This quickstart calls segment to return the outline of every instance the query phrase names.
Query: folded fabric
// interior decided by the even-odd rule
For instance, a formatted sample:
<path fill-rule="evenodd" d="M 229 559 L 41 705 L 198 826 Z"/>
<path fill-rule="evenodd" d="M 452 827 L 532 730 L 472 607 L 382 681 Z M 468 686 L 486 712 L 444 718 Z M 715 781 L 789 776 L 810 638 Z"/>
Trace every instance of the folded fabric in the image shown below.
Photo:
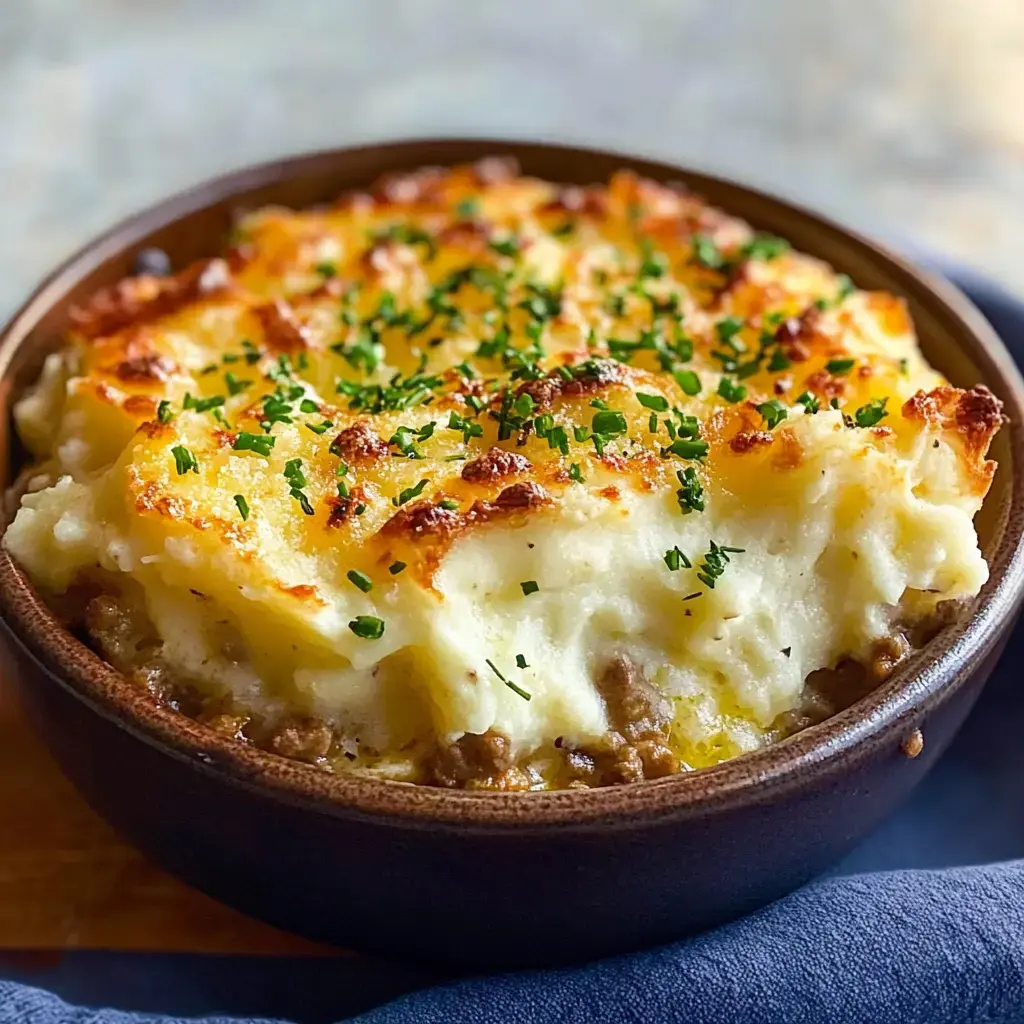
<path fill-rule="evenodd" d="M 567 1022 L 662 1024 L 779 1024 L 1012 1024 L 1024 1020 L 1024 860 L 985 867 L 863 875 L 818 882 L 743 920 L 682 943 L 585 967 L 472 979 L 416 993 L 353 1020 L 361 1024 L 511 1024 Z M 71 1007 L 41 990 L 0 982 L 0 1004 L 5 1024 L 139 1024 L 156 1018 L 106 1010 L 92 1011 Z"/>
<path fill-rule="evenodd" d="M 1024 1024 L 1024 859 L 977 867 L 868 873 L 819 881 L 738 922 L 673 945 L 576 968 L 472 978 L 412 993 L 349 1021 L 360 1024 L 426 1024 L 470 1021 L 476 1024 L 545 1024 L 641 1022 L 645 1024 L 779 1024 Z M 7 1024 L 172 1024 L 180 1019 L 74 1007 L 40 989 L 0 981 L 0 1022 Z M 958 272 L 955 276 L 985 312 L 1020 361 L 1024 355 L 1024 306 L 978 279 Z M 1004 660 L 1001 674 L 1013 673 L 1024 651 L 1024 634 L 1019 628 Z M 316 968 L 323 987 L 339 984 L 330 959 Z M 1007 801 L 1018 803 L 1021 780 L 1012 779 Z M 229 1019 L 209 1017 L 207 1024 Z"/>

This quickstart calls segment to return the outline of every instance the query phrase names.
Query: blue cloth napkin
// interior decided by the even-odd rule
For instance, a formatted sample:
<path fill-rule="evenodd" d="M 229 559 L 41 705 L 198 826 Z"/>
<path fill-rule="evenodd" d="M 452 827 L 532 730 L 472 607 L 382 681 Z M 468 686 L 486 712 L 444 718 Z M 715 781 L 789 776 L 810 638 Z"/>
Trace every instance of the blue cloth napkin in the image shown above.
<path fill-rule="evenodd" d="M 738 922 L 673 945 L 577 968 L 462 979 L 411 993 L 347 1021 L 360 1024 L 428 1024 L 450 1022 L 545 1024 L 549 1022 L 722 1024 L 726 1022 L 819 1024 L 1024 1024 L 1024 859 L 976 867 L 875 872 L 821 880 Z M 0 1021 L 16 1024 L 172 1024 L 185 1018 L 77 1008 L 38 988 L 0 980 Z M 984 311 L 1019 360 L 1024 363 L 1024 305 L 975 276 L 958 270 L 953 275 Z M 1018 628 L 985 701 L 1000 700 L 995 723 L 1009 728 L 1008 715 L 1024 724 L 1024 695 L 1018 698 L 1016 668 L 1024 654 L 1024 630 Z M 1021 760 L 1015 753 L 997 780 L 1007 819 L 991 825 L 1001 850 L 1024 852 L 1024 829 L 1020 829 Z M 306 963 L 306 983 L 323 992 L 360 976 L 330 960 Z M 967 726 L 972 785 L 988 785 L 985 749 L 994 747 L 988 725 L 972 734 Z M 324 1021 L 323 1001 L 295 993 L 293 1019 Z M 230 1020 L 226 1017 L 205 1017 L 207 1024 Z M 949 863 L 939 854 L 929 863 Z"/>

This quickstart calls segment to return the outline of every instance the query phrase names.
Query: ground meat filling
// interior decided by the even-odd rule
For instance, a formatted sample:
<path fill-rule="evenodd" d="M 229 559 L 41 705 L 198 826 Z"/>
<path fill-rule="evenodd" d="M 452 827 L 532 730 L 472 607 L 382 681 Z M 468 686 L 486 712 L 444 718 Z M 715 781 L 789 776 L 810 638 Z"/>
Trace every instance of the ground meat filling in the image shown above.
<path fill-rule="evenodd" d="M 616 658 L 607 667 L 598 682 L 598 689 L 605 701 L 610 729 L 600 740 L 577 747 L 562 747 L 569 774 L 576 785 L 599 786 L 636 782 L 677 773 L 680 769 L 680 762 L 668 745 L 668 736 L 674 716 L 672 701 L 646 679 L 640 667 L 624 658 Z"/>
<path fill-rule="evenodd" d="M 502 733 L 492 729 L 482 734 L 467 733 L 451 744 L 440 746 L 432 759 L 429 769 L 432 784 L 448 788 L 465 788 L 469 787 L 506 788 L 494 783 L 513 769 L 514 761 L 510 739 Z"/>

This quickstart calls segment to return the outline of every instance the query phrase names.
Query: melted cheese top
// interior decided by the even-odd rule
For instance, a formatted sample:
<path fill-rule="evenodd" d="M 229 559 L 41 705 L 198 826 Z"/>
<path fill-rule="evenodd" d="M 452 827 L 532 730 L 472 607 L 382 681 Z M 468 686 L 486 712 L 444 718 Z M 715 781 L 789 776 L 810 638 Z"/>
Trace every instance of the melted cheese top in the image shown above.
<path fill-rule="evenodd" d="M 827 266 L 677 190 L 620 172 L 604 187 L 557 187 L 493 160 L 471 167 L 421 170 L 310 212 L 269 207 L 243 218 L 227 253 L 168 277 L 129 278 L 76 311 L 68 350 L 50 357 L 38 386 L 17 406 L 18 429 L 39 460 L 5 543 L 39 586 L 58 593 L 85 577 L 132 585 L 180 678 L 264 715 L 303 713 L 328 721 L 356 762 L 403 779 L 417 777 L 410 750 L 496 729 L 525 757 L 602 735 L 610 724 L 597 679 L 610 658 L 627 656 L 673 703 L 672 745 L 687 766 L 703 766 L 765 743 L 779 717 L 799 706 L 806 676 L 846 658 L 869 660 L 877 640 L 931 613 L 938 602 L 975 594 L 987 577 L 972 523 L 995 471 L 985 452 L 1000 421 L 999 404 L 984 388 L 954 389 L 923 361 L 904 304 L 892 295 L 862 292 Z"/>

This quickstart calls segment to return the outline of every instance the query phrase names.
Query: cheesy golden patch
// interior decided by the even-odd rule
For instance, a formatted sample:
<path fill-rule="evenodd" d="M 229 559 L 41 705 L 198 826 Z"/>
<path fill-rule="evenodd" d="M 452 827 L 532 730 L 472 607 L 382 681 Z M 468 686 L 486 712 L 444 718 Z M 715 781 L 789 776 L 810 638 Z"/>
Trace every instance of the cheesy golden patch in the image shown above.
<path fill-rule="evenodd" d="M 891 295 L 859 291 L 850 279 L 678 189 L 619 172 L 606 186 L 562 186 L 522 176 L 510 162 L 494 158 L 472 166 L 400 174 L 318 210 L 262 209 L 241 219 L 226 251 L 171 275 L 130 277 L 75 310 L 67 349 L 49 357 L 38 385 L 16 407 L 17 428 L 37 459 L 5 543 L 39 587 L 76 609 L 72 618 L 116 667 L 227 735 L 327 768 L 449 786 L 527 789 L 629 782 L 708 765 L 757 747 L 831 709 L 812 680 L 852 660 L 881 675 L 907 654 L 911 632 L 943 603 L 975 595 L 988 576 L 972 524 L 996 467 L 985 457 L 1002 409 L 986 388 L 955 389 L 923 361 L 904 303 Z"/>

